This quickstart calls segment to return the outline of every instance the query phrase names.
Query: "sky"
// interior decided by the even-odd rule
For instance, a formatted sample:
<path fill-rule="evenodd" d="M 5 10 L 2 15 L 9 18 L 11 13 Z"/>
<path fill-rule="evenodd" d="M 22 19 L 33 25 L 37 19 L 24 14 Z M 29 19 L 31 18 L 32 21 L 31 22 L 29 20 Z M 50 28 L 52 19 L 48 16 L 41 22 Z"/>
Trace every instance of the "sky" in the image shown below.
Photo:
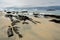
<path fill-rule="evenodd" d="M 0 8 L 9 7 L 34 7 L 47 6 L 60 6 L 60 0 L 0 0 Z"/>

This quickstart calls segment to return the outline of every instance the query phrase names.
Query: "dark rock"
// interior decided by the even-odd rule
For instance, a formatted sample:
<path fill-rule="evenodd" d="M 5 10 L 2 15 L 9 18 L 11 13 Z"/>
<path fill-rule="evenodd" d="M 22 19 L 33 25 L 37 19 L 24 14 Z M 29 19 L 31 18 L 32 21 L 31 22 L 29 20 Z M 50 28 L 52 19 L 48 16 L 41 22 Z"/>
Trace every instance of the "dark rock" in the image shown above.
<path fill-rule="evenodd" d="M 44 17 L 51 17 L 60 19 L 60 15 L 44 15 Z"/>
<path fill-rule="evenodd" d="M 21 24 L 30 24 L 28 22 L 24 22 Z"/>
<path fill-rule="evenodd" d="M 15 26 L 14 28 L 13 26 L 13 30 L 19 37 L 20 38 L 24 37 L 20 34 L 17 26 Z"/>
<path fill-rule="evenodd" d="M 9 14 L 13 12 L 7 12 Z"/>
<path fill-rule="evenodd" d="M 13 26 L 17 24 L 15 23 L 19 23 L 21 21 L 15 20 L 17 21 L 12 21 L 11 25 Z"/>
<path fill-rule="evenodd" d="M 60 23 L 60 20 L 53 19 L 49 21 L 52 21 L 50 22 Z"/>
<path fill-rule="evenodd" d="M 14 35 L 11 27 L 9 26 L 8 30 L 7 31 L 8 37 L 12 37 Z"/>

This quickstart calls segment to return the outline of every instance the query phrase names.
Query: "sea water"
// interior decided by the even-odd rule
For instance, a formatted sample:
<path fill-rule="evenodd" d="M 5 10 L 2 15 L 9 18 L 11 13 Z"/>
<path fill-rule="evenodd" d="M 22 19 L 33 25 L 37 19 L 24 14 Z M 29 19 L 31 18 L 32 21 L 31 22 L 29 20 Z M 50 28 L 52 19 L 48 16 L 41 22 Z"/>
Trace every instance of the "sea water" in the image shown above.
<path fill-rule="evenodd" d="M 60 10 L 52 11 L 40 10 L 38 11 L 41 13 L 49 14 L 60 15 Z"/>
<path fill-rule="evenodd" d="M 60 15 L 60 10 L 51 11 L 43 10 L 39 10 L 33 9 L 35 10 L 27 10 L 25 11 L 33 12 L 37 12 L 43 14 L 49 14 Z"/>
<path fill-rule="evenodd" d="M 54 10 L 56 11 L 52 10 L 54 11 L 48 11 L 45 9 L 42 10 L 42 9 L 37 10 L 39 9 L 26 9 L 28 8 L 24 9 L 25 8 L 21 9 L 9 9 L 9 11 L 14 11 L 12 10 L 17 11 L 24 11 L 22 10 L 32 12 L 38 12 L 42 14 L 49 14 L 60 15 L 60 10 Z M 8 10 L 7 9 L 7 11 L 8 11 Z"/>

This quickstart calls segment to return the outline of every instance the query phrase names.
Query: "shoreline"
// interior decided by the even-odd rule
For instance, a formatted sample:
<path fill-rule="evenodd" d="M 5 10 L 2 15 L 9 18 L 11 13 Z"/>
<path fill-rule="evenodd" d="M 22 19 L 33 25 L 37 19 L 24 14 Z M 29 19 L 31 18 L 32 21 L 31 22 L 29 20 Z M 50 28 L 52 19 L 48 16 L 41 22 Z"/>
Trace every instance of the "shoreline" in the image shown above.
<path fill-rule="evenodd" d="M 17 22 L 17 26 L 20 27 L 19 30 L 19 31 L 22 35 L 23 37 L 19 39 L 19 38 L 14 32 L 14 36 L 10 38 L 8 37 L 7 36 L 6 32 L 8 28 L 9 25 L 11 25 L 11 23 L 10 19 L 6 18 L 5 16 L 3 17 L 0 16 L 0 22 L 1 20 L 0 25 L 0 40 L 60 40 L 60 24 L 59 24 L 52 22 L 48 21 L 54 19 L 55 19 L 55 15 L 52 19 L 52 16 L 51 18 L 47 17 L 49 18 L 42 17 L 44 18 L 36 18 L 32 16 L 31 17 L 29 16 L 31 18 L 35 20 L 40 22 L 40 25 L 39 23 L 35 24 L 27 20 L 27 22 L 30 24 L 22 24 L 22 22 L 18 23 Z M 60 20 L 60 19 L 59 18 L 59 20 Z"/>

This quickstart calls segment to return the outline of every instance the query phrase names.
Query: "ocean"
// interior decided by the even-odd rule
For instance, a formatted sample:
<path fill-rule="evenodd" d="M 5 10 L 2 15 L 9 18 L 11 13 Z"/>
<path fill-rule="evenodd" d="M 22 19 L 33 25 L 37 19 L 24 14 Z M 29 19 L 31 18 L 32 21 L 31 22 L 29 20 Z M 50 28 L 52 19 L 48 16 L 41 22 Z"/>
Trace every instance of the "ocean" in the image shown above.
<path fill-rule="evenodd" d="M 60 10 L 52 11 L 41 10 L 38 12 L 48 14 L 60 15 Z"/>
<path fill-rule="evenodd" d="M 38 12 L 42 14 L 49 14 L 60 15 L 60 10 L 51 11 L 47 11 L 47 9 L 43 9 L 39 8 L 41 9 L 37 8 L 7 8 L 7 11 L 20 11 L 18 12 L 22 11 L 26 11 L 33 12 Z"/>
<path fill-rule="evenodd" d="M 60 15 L 60 10 L 53 11 L 41 10 L 27 10 L 30 12 L 38 12 L 40 14 L 51 14 L 56 15 Z"/>

